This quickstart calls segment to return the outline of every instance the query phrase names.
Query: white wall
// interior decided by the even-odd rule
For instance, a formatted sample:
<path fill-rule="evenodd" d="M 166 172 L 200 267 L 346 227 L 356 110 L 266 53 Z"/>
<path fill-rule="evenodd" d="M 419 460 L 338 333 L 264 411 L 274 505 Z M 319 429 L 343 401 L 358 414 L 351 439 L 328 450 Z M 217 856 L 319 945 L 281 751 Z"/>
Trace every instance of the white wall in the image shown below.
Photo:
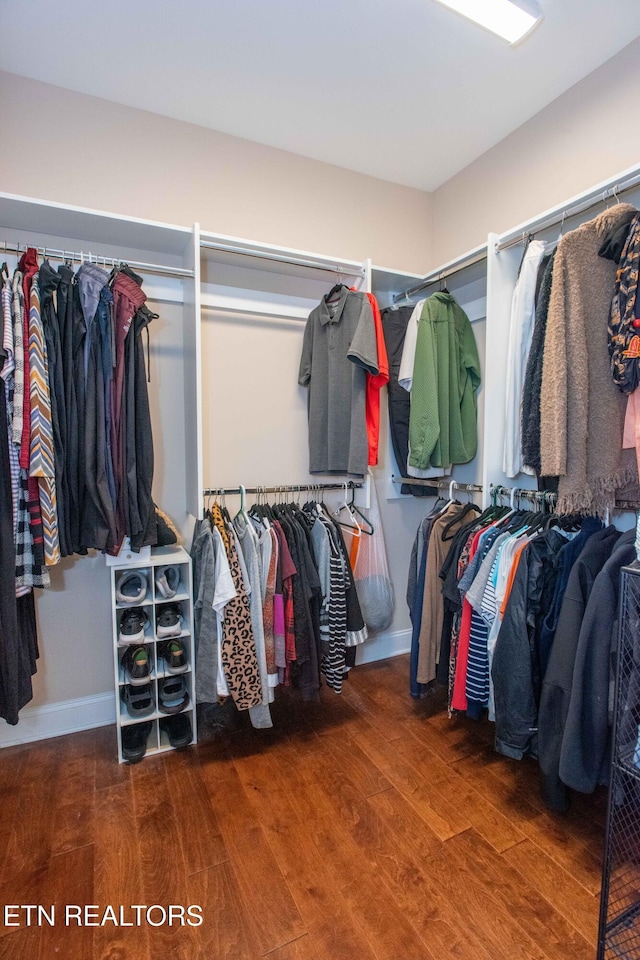
<path fill-rule="evenodd" d="M 0 182 L 4 191 L 184 225 L 199 221 L 202 229 L 359 260 L 371 257 L 375 262 L 405 270 L 426 271 L 429 258 L 430 197 L 426 193 L 220 133 L 17 76 L 0 72 L 0 125 L 4 147 L 0 154 Z"/>
<path fill-rule="evenodd" d="M 640 159 L 640 124 L 637 119 L 638 91 L 638 64 L 640 60 L 640 39 L 637 39 L 433 193 L 433 266 L 443 263 L 485 241 L 489 232 L 501 233 L 576 194 L 637 163 Z"/>

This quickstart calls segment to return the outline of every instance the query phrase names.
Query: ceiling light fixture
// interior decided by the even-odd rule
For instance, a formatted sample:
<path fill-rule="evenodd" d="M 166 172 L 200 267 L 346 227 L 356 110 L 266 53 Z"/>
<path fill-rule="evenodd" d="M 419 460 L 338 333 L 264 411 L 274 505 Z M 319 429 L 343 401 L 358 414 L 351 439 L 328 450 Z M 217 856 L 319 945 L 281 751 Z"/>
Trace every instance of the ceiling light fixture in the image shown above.
<path fill-rule="evenodd" d="M 523 40 L 538 24 L 543 19 L 542 14 L 535 0 L 436 0 L 436 1 L 498 35 L 513 45 Z"/>

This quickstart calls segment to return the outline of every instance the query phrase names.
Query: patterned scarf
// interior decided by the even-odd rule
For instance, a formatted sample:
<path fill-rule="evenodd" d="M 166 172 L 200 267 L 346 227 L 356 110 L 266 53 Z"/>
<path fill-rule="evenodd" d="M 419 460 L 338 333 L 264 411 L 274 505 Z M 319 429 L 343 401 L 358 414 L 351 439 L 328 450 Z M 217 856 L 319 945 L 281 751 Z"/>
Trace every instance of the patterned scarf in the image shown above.
<path fill-rule="evenodd" d="M 608 328 L 609 352 L 613 381 L 624 394 L 632 394 L 640 384 L 640 321 L 637 317 L 636 303 L 640 263 L 640 212 L 632 219 L 627 239 L 622 253 L 618 270 L 611 304 Z"/>

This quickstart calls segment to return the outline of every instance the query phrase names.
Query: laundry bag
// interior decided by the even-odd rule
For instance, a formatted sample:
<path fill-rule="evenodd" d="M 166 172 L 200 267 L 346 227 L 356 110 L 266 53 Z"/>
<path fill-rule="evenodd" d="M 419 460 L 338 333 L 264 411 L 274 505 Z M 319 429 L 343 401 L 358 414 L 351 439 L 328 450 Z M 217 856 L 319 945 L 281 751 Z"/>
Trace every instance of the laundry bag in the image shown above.
<path fill-rule="evenodd" d="M 361 511 L 373 529 L 372 535 L 361 534 L 354 570 L 354 581 L 364 621 L 370 631 L 378 632 L 388 628 L 392 620 L 394 608 L 394 595 L 393 586 L 389 573 L 382 525 L 375 488 L 375 483 L 370 481 L 371 505 L 369 509 Z"/>

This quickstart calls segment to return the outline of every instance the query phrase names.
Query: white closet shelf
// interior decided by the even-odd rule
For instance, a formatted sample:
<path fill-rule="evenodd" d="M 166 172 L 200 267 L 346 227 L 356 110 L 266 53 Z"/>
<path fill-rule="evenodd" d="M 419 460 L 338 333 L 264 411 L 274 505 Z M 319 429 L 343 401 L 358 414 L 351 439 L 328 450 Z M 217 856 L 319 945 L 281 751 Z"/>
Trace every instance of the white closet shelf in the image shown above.
<path fill-rule="evenodd" d="M 55 237 L 68 237 L 91 244 L 94 253 L 102 253 L 96 246 L 102 244 L 143 250 L 160 255 L 182 257 L 193 243 L 193 229 L 186 227 L 108 213 L 87 208 L 49 202 L 44 200 L 0 192 L 0 225 L 20 232 L 19 239 L 29 242 L 29 233 Z"/>
<path fill-rule="evenodd" d="M 345 278 L 356 277 L 361 278 L 365 276 L 365 266 L 363 262 L 268 244 L 255 242 L 241 238 L 201 231 L 200 236 L 201 257 L 205 260 L 210 260 L 231 265 L 251 266 L 262 271 L 282 274 L 291 273 L 296 276 L 318 277 L 318 273 L 343 274 Z"/>
<path fill-rule="evenodd" d="M 424 275 L 415 273 L 402 271 L 392 268 L 371 264 L 371 277 L 373 290 L 380 293 L 395 293 L 400 289 L 405 288 L 420 281 Z"/>

